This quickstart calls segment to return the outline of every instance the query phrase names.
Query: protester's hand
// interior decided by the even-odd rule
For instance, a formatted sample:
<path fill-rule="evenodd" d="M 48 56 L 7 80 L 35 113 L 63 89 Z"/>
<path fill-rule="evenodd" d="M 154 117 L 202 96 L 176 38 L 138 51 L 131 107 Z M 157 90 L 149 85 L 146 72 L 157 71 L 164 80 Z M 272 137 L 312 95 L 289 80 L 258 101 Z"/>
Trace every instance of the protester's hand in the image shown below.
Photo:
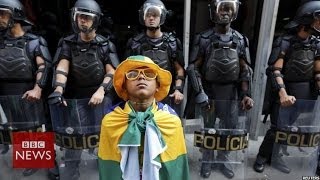
<path fill-rule="evenodd" d="M 95 106 L 101 104 L 103 102 L 104 96 L 104 90 L 103 90 L 99 88 L 92 96 L 90 99 L 89 103 L 87 104 L 90 105 Z"/>
<path fill-rule="evenodd" d="M 67 104 L 63 96 L 62 97 L 62 93 L 56 91 L 52 93 L 48 96 L 48 103 L 51 104 L 58 105 L 62 105 L 67 106 Z"/>
<path fill-rule="evenodd" d="M 22 99 L 25 99 L 31 102 L 34 102 L 40 100 L 41 96 L 42 89 L 40 87 L 36 86 L 31 90 L 27 91 L 23 94 Z"/>
<path fill-rule="evenodd" d="M 174 103 L 176 104 L 180 104 L 182 101 L 184 97 L 184 96 L 179 90 L 175 90 L 174 93 L 173 93 L 168 96 L 174 98 Z"/>
<path fill-rule="evenodd" d="M 281 106 L 287 107 L 293 105 L 295 103 L 296 99 L 294 96 L 286 95 L 282 96 L 280 96 L 280 100 Z"/>
<path fill-rule="evenodd" d="M 244 96 L 241 102 L 242 111 L 243 110 L 249 110 L 253 107 L 254 103 L 253 99 L 247 96 Z"/>
<path fill-rule="evenodd" d="M 195 98 L 196 103 L 200 105 L 201 108 L 206 110 L 210 110 L 210 105 L 208 97 L 205 93 L 206 92 L 201 91 Z"/>

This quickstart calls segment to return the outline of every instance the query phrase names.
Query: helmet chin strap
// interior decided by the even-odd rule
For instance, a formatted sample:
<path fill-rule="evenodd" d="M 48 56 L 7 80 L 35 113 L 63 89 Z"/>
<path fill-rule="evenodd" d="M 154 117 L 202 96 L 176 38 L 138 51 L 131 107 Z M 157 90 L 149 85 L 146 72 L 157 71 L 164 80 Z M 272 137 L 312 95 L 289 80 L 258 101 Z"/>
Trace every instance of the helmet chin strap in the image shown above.
<path fill-rule="evenodd" d="M 86 29 L 80 28 L 79 27 L 80 32 L 87 34 L 91 33 L 94 29 L 91 27 Z"/>
<path fill-rule="evenodd" d="M 317 29 L 317 28 L 313 26 L 312 28 L 313 30 L 314 31 L 319 34 L 320 34 L 320 29 Z"/>
<path fill-rule="evenodd" d="M 151 31 L 155 31 L 159 29 L 161 27 L 159 26 L 155 27 L 147 27 L 147 29 Z"/>

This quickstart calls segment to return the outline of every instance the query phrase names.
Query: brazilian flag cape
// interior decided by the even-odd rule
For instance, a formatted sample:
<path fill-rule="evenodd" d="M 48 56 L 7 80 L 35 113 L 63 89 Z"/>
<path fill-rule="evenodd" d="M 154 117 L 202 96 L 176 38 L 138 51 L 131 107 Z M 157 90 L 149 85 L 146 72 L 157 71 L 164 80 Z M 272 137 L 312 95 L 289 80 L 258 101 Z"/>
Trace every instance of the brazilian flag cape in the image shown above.
<path fill-rule="evenodd" d="M 187 158 L 187 154 L 182 125 L 179 118 L 169 106 L 154 102 L 152 106 L 145 112 L 142 115 L 132 109 L 130 103 L 126 102 L 125 104 L 124 102 L 113 108 L 110 113 L 106 114 L 102 121 L 100 136 L 99 149 L 98 155 L 100 180 L 122 180 L 123 174 L 120 165 L 122 155 L 120 149 L 121 144 L 135 144 L 140 145 L 141 134 L 145 129 L 146 121 L 159 132 L 159 141 L 162 147 L 166 146 L 161 154 L 153 160 L 160 162 L 161 166 L 158 177 L 153 178 L 155 179 L 166 180 L 189 180 L 189 170 Z M 127 179 L 136 180 L 133 177 Z"/>

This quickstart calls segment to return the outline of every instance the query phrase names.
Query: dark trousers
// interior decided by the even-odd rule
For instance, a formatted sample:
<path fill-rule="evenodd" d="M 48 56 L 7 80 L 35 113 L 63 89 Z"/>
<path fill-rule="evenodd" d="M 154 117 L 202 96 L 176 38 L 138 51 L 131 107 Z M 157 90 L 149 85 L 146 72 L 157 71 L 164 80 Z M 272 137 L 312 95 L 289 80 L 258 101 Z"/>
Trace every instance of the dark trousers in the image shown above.
<path fill-rule="evenodd" d="M 221 135 L 225 135 L 232 134 L 232 129 L 236 129 L 241 127 L 236 127 L 239 125 L 238 122 L 238 102 L 236 101 L 218 101 L 210 100 L 210 104 L 211 108 L 209 111 L 205 110 L 202 110 L 203 119 L 204 121 L 204 128 L 213 128 L 218 129 L 218 133 Z M 216 160 L 218 161 L 225 162 L 229 161 L 229 156 L 230 152 L 228 151 L 217 151 L 217 155 Z M 213 151 L 211 150 L 203 150 L 203 161 L 212 161 L 214 158 Z M 217 118 L 219 118 L 220 119 L 218 127 L 215 126 Z M 232 169 L 232 168 L 228 163 L 224 163 L 224 165 L 230 169 Z M 220 131 L 219 133 L 219 129 L 224 129 L 227 131 Z"/>
<path fill-rule="evenodd" d="M 307 104 L 301 104 L 303 103 L 297 101 L 289 110 L 283 111 L 280 112 L 280 104 L 276 103 L 272 106 L 272 110 L 270 115 L 271 125 L 269 130 L 268 130 L 260 147 L 258 155 L 263 157 L 267 159 L 269 161 L 272 156 L 272 151 L 276 149 L 280 149 L 278 148 L 274 148 L 276 132 L 278 129 L 290 131 L 290 129 L 286 129 L 286 127 L 293 125 L 296 121 L 302 109 L 307 111 L 312 110 L 314 105 L 313 103 Z M 311 123 L 309 122 L 302 122 L 306 124 Z"/>

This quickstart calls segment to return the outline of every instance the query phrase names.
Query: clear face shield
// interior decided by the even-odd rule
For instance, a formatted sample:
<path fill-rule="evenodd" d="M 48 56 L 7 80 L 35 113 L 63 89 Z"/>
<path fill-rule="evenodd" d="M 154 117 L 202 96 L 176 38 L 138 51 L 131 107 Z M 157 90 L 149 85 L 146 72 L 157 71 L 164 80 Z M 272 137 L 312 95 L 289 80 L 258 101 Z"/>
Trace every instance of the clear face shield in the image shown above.
<path fill-rule="evenodd" d="M 314 21 L 312 25 L 312 28 L 318 33 L 320 33 L 320 10 L 318 10 L 314 12 L 313 15 Z"/>
<path fill-rule="evenodd" d="M 2 8 L 0 7 L 0 31 L 7 29 L 9 26 L 10 20 L 12 16 L 12 12 L 11 10 L 6 8 Z"/>
<path fill-rule="evenodd" d="M 88 33 L 97 28 L 99 19 L 97 15 L 93 13 L 84 11 L 82 10 L 75 9 L 73 12 L 72 17 L 72 19 L 74 23 L 77 30 L 75 31 L 79 31 L 84 33 Z"/>
<path fill-rule="evenodd" d="M 145 26 L 150 27 L 157 27 L 163 24 L 165 20 L 165 10 L 164 6 L 154 4 L 150 3 L 146 3 L 143 8 L 142 12 L 143 13 L 139 15 L 142 16 L 144 23 L 145 21 Z"/>
<path fill-rule="evenodd" d="M 210 8 L 210 14 L 214 14 L 213 21 L 219 24 L 228 24 L 230 23 L 237 18 L 238 10 L 239 6 L 239 2 L 237 1 L 215 1 L 211 3 Z"/>

